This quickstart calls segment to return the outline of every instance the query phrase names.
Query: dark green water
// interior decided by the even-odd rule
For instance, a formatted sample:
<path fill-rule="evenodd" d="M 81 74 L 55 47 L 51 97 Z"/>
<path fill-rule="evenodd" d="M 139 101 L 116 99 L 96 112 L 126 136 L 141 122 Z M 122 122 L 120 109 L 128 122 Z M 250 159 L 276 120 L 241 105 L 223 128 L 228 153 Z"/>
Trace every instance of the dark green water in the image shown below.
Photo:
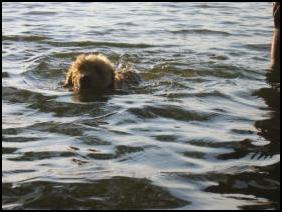
<path fill-rule="evenodd" d="M 165 3 L 2 3 L 2 209 L 280 209 L 280 83 L 276 81 L 280 76 L 266 75 L 269 64 L 272 30 L 271 3 Z M 59 88 L 58 83 L 64 79 L 65 71 L 78 54 L 100 52 L 108 56 L 117 67 L 132 66 L 145 79 L 141 85 L 131 90 L 119 91 L 98 96 L 78 96 Z"/>

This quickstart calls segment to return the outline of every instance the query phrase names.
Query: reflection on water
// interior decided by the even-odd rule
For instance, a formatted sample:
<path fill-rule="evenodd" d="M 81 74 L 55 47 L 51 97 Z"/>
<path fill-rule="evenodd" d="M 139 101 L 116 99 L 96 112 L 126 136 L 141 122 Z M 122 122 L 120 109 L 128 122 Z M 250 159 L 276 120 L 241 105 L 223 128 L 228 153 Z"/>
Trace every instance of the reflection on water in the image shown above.
<path fill-rule="evenodd" d="M 76 209 L 100 209 L 104 210 L 109 209 L 133 209 L 137 208 L 142 209 L 146 209 L 173 208 L 189 204 L 189 202 L 177 199 L 160 187 L 152 185 L 148 179 L 138 179 L 122 177 L 114 177 L 110 179 L 103 179 L 96 181 L 85 183 L 46 182 L 30 182 L 22 184 L 20 187 L 14 186 L 10 183 L 5 183 L 2 189 L 5 190 L 4 199 L 4 209 L 33 209 L 37 208 Z M 17 201 L 23 197 L 21 196 L 26 196 L 26 200 L 21 204 L 9 204 L 10 201 Z"/>
<path fill-rule="evenodd" d="M 271 3 L 211 3 L 192 2 L 188 3 L 160 2 L 132 3 L 42 3 L 38 2 L 24 3 L 3 3 L 2 68 L 2 209 L 280 209 L 280 72 L 268 72 L 272 31 Z M 141 85 L 130 90 L 117 90 L 102 94 L 74 94 L 60 87 L 67 69 L 78 54 L 100 52 L 108 56 L 117 68 L 131 67 L 137 70 L 144 80 Z"/>
<path fill-rule="evenodd" d="M 247 168 L 249 169 L 247 173 L 243 172 L 239 174 L 233 173 L 210 175 L 206 178 L 212 178 L 213 180 L 218 182 L 218 185 L 214 185 L 206 188 L 205 191 L 231 195 L 238 194 L 251 194 L 263 198 L 272 200 L 274 202 L 262 202 L 258 201 L 255 205 L 244 205 L 240 206 L 240 209 L 250 210 L 251 209 L 267 209 L 271 207 L 278 209 L 280 209 L 280 162 L 271 165 L 260 167 L 255 166 Z M 222 160 L 239 159 L 251 154 L 251 159 L 259 159 L 257 160 L 268 158 L 280 153 L 280 72 L 271 71 L 266 74 L 267 78 L 267 82 L 272 86 L 269 88 L 262 88 L 255 92 L 256 95 L 264 99 L 265 102 L 272 111 L 269 119 L 260 120 L 255 122 L 255 126 L 258 130 L 258 135 L 262 136 L 269 142 L 266 145 L 253 147 L 251 140 L 245 140 L 238 142 L 234 145 L 234 152 L 217 155 Z"/>

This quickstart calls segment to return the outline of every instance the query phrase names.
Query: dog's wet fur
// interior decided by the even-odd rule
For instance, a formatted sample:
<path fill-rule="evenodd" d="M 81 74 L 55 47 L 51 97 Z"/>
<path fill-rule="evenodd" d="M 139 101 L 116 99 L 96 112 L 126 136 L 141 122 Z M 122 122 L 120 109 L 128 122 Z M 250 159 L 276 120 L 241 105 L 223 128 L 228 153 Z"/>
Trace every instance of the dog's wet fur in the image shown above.
<path fill-rule="evenodd" d="M 63 87 L 68 88 L 76 93 L 84 92 L 91 93 L 100 93 L 107 90 L 114 89 L 127 89 L 133 86 L 138 85 L 141 81 L 140 76 L 135 72 L 129 70 L 125 71 L 117 71 L 114 66 L 108 58 L 102 54 L 98 53 L 99 54 L 85 54 L 79 55 L 70 67 L 67 73 L 65 82 Z"/>

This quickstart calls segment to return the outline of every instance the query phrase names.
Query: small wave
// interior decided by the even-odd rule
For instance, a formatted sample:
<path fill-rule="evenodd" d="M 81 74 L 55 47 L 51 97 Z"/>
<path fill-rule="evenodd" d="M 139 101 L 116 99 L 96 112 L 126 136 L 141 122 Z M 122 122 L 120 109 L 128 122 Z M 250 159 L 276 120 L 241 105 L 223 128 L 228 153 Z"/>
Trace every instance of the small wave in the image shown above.
<path fill-rule="evenodd" d="M 123 26 L 129 26 L 127 27 L 132 26 L 137 26 L 139 25 L 132 22 L 119 22 L 114 25 Z"/>
<path fill-rule="evenodd" d="M 249 44 L 245 45 L 246 48 L 252 50 L 256 50 L 269 51 L 271 46 L 270 44 Z"/>
<path fill-rule="evenodd" d="M 8 78 L 9 76 L 8 72 L 2 72 L 2 78 Z"/>
<path fill-rule="evenodd" d="M 2 93 L 3 97 L 2 100 L 6 100 L 15 103 L 22 103 L 38 101 L 45 99 L 46 98 L 42 95 L 38 93 L 33 92 L 28 90 L 11 87 L 3 87 L 2 89 Z"/>
<path fill-rule="evenodd" d="M 10 161 L 30 161 L 41 160 L 53 158 L 58 157 L 70 157 L 75 156 L 75 153 L 67 151 L 65 151 L 59 152 L 61 151 L 55 152 L 51 152 L 45 151 L 47 152 L 25 152 L 23 155 L 15 157 L 16 158 L 9 158 Z"/>
<path fill-rule="evenodd" d="M 240 68 L 234 65 L 216 65 L 212 67 L 212 68 L 200 70 L 198 71 L 198 75 L 203 76 L 211 76 L 228 79 L 238 78 L 238 77 L 242 76 L 242 70 L 240 70 Z"/>
<path fill-rule="evenodd" d="M 17 148 L 9 147 L 2 147 L 2 155 L 7 154 L 11 154 L 17 151 L 18 149 Z"/>
<path fill-rule="evenodd" d="M 221 4 L 217 4 L 213 3 L 215 4 L 205 3 L 204 4 L 200 4 L 194 5 L 200 8 L 207 9 L 212 9 L 210 8 L 216 9 L 220 9 L 231 10 L 231 11 L 237 8 L 233 6 L 229 6 Z"/>
<path fill-rule="evenodd" d="M 2 140 L 6 142 L 17 142 L 15 143 L 23 142 L 27 142 L 38 141 L 39 139 L 40 138 L 32 137 L 24 137 L 20 136 L 12 137 L 14 136 L 9 137 L 5 136 L 2 136 Z"/>
<path fill-rule="evenodd" d="M 84 126 L 81 126 L 77 124 L 69 123 L 64 123 L 49 121 L 50 122 L 41 123 L 37 123 L 30 126 L 28 127 L 32 130 L 35 130 L 53 133 L 55 133 L 72 136 L 80 136 L 83 134 Z"/>
<path fill-rule="evenodd" d="M 210 92 L 195 92 L 197 93 L 189 92 L 176 92 L 166 93 L 159 96 L 164 96 L 170 98 L 177 98 L 175 99 L 190 97 L 203 97 L 201 98 L 210 97 L 220 97 L 228 99 L 230 99 L 230 96 L 228 96 L 223 93 L 219 91 L 214 91 Z"/>
<path fill-rule="evenodd" d="M 223 31 L 219 31 L 206 29 L 184 29 L 182 30 L 171 30 L 170 32 L 174 34 L 195 34 L 212 35 L 217 35 L 230 36 L 231 34 L 227 32 Z"/>
<path fill-rule="evenodd" d="M 137 44 L 124 43 L 112 42 L 102 42 L 96 41 L 98 42 L 90 41 L 80 41 L 64 42 L 52 41 L 48 41 L 47 43 L 54 46 L 59 47 L 76 47 L 74 46 L 83 47 L 102 47 L 100 46 L 107 47 L 111 47 L 130 48 L 147 48 L 156 47 L 153 45 L 145 44 L 141 43 Z"/>
<path fill-rule="evenodd" d="M 114 154 L 110 153 L 102 153 L 98 151 L 92 152 L 87 155 L 87 157 L 89 157 L 93 159 L 103 160 L 112 159 L 117 159 L 125 156 L 126 155 L 135 153 L 144 151 L 144 148 L 140 147 L 135 147 L 127 146 L 119 145 L 121 146 L 117 146 Z"/>
<path fill-rule="evenodd" d="M 30 36 L 24 35 L 2 35 L 2 41 L 13 41 L 30 42 L 35 42 L 42 41 L 50 39 L 49 37 L 37 35 L 28 35 Z"/>
<path fill-rule="evenodd" d="M 142 118 L 155 118 L 159 117 L 177 120 L 182 121 L 207 121 L 215 115 L 213 114 L 208 114 L 200 112 L 194 111 L 188 111 L 176 106 L 173 106 L 169 105 L 167 106 L 160 107 L 152 106 L 147 106 L 143 108 L 130 108 L 129 111 L 137 116 L 137 117 Z"/>
<path fill-rule="evenodd" d="M 44 16 L 53 15 L 57 14 L 57 12 L 45 11 L 30 11 L 23 14 L 24 15 L 43 15 Z"/>

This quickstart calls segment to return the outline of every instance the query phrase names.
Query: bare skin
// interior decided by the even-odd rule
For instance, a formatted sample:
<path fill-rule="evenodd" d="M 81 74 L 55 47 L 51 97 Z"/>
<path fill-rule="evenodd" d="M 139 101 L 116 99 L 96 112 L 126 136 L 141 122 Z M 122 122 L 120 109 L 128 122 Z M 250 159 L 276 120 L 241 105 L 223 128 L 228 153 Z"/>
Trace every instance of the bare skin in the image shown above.
<path fill-rule="evenodd" d="M 280 2 L 274 2 L 273 7 L 274 26 L 273 36 L 272 38 L 271 55 L 271 69 L 275 71 L 280 71 Z"/>

